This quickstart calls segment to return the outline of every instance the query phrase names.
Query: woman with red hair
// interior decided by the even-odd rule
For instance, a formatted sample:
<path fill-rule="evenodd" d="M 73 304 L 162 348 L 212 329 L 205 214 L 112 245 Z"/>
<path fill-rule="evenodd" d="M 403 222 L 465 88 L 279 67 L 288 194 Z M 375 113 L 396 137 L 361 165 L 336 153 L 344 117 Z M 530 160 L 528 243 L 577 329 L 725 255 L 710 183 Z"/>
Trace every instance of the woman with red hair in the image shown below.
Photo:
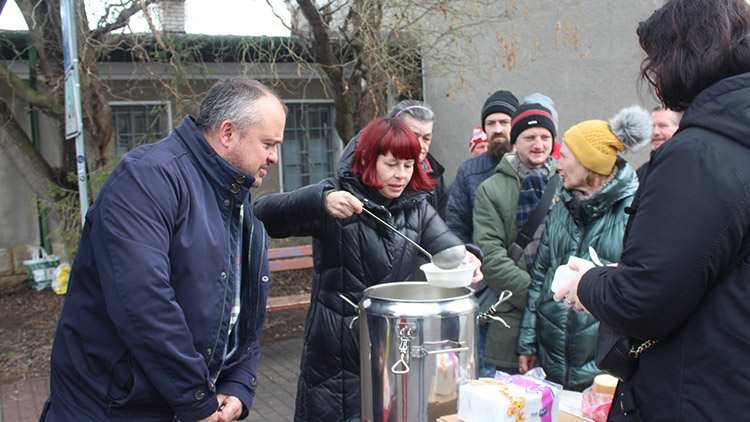
<path fill-rule="evenodd" d="M 272 237 L 313 236 L 314 273 L 311 303 L 307 316 L 300 375 L 296 400 L 295 421 L 360 421 L 359 332 L 357 326 L 349 327 L 358 311 L 341 297 L 358 304 L 365 288 L 382 283 L 409 280 L 416 269 L 419 252 L 405 240 L 389 230 L 370 216 L 361 214 L 364 207 L 434 254 L 462 243 L 448 228 L 426 197 L 434 182 L 418 164 L 421 148 L 419 141 L 406 124 L 394 118 L 381 118 L 373 121 L 365 128 L 353 155 L 346 157 L 339 167 L 339 176 L 291 192 L 264 196 L 257 201 L 254 210 Z M 482 275 L 477 267 L 473 282 L 481 281 Z M 467 252 L 467 260 L 478 261 L 475 255 Z"/>

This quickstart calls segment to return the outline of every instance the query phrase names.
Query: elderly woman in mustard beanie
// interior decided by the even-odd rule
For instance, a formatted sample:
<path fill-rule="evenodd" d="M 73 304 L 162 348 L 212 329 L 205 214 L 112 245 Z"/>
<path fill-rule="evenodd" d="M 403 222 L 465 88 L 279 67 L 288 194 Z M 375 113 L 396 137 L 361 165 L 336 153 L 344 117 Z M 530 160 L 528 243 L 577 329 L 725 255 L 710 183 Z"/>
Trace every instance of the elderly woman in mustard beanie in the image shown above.
<path fill-rule="evenodd" d="M 643 133 L 653 127 L 650 119 L 643 119 L 648 116 L 646 111 L 639 107 L 631 107 L 623 110 L 610 122 L 599 120 L 590 120 L 575 125 L 566 132 L 563 141 L 559 170 L 565 182 L 565 188 L 577 191 L 589 197 L 615 177 L 619 171 L 629 165 L 623 160 L 617 166 L 617 153 L 625 151 L 628 147 L 637 147 L 643 144 Z"/>
<path fill-rule="evenodd" d="M 627 217 L 624 210 L 631 202 L 639 183 L 634 169 L 617 153 L 649 141 L 652 125 L 649 113 L 640 107 L 622 109 L 611 121 L 595 120 L 585 121 L 574 126 L 565 133 L 558 168 L 564 182 L 559 201 L 551 211 L 537 253 L 527 297 L 527 306 L 521 324 L 518 348 L 520 356 L 519 369 L 523 372 L 537 365 L 544 369 L 549 380 L 579 391 L 589 386 L 598 373 L 594 361 L 598 323 L 589 313 L 577 313 L 554 300 L 550 288 L 556 267 L 566 264 L 571 255 L 591 260 L 589 247 L 593 248 L 605 264 L 619 261 Z"/>

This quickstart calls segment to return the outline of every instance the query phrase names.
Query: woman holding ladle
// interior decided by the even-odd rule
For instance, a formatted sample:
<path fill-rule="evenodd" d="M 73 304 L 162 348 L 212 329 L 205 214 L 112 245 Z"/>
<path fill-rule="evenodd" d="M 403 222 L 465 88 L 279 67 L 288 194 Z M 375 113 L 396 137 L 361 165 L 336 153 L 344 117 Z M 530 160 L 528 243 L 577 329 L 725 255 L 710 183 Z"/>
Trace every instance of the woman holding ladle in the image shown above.
<path fill-rule="evenodd" d="M 346 301 L 358 303 L 365 288 L 382 283 L 408 280 L 416 269 L 419 250 L 374 218 L 361 211 L 366 209 L 434 255 L 463 244 L 447 227 L 427 199 L 433 183 L 418 163 L 421 147 L 414 133 L 400 120 L 380 117 L 366 126 L 352 157 L 351 166 L 340 166 L 338 178 L 330 178 L 292 192 L 269 195 L 259 199 L 255 206 L 256 215 L 264 223 L 271 237 L 312 236 L 314 245 L 314 274 L 310 308 L 307 316 L 300 376 L 298 385 L 295 421 L 357 421 L 360 416 L 360 393 L 358 328 L 349 328 L 358 311 Z M 463 262 L 477 262 L 472 282 L 478 282 L 483 278 L 477 257 L 468 251 Z"/>

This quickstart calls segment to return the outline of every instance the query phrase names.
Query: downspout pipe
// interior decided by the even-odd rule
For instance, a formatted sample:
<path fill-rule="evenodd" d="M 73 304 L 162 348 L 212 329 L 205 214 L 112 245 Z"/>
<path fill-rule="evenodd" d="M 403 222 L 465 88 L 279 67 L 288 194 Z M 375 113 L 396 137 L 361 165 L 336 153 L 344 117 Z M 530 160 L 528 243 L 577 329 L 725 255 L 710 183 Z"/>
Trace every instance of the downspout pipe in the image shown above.
<path fill-rule="evenodd" d="M 48 254 L 52 254 L 49 232 L 49 228 L 47 214 L 47 210 L 40 201 L 38 203 L 40 207 L 38 221 L 40 237 L 40 244 Z M 30 123 L 30 131 L 33 144 L 36 150 L 41 152 L 41 148 L 39 124 L 39 113 L 31 104 L 29 109 Z M 29 38 L 29 84 L 32 89 L 36 89 L 36 72 L 35 72 L 37 57 L 37 51 Z"/>

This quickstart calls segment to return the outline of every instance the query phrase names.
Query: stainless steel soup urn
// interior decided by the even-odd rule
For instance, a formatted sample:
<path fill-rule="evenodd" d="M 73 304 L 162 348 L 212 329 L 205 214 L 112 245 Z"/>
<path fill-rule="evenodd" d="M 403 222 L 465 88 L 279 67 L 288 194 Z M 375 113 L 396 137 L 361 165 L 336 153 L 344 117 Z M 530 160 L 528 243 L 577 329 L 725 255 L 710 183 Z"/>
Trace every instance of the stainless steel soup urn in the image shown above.
<path fill-rule="evenodd" d="M 448 288 L 432 286 L 423 282 L 398 282 L 367 287 L 359 304 L 361 390 L 362 394 L 362 422 L 433 422 L 439 417 L 456 413 L 456 402 L 459 383 L 465 380 L 476 379 L 477 361 L 475 343 L 477 328 L 477 300 L 469 287 Z"/>

